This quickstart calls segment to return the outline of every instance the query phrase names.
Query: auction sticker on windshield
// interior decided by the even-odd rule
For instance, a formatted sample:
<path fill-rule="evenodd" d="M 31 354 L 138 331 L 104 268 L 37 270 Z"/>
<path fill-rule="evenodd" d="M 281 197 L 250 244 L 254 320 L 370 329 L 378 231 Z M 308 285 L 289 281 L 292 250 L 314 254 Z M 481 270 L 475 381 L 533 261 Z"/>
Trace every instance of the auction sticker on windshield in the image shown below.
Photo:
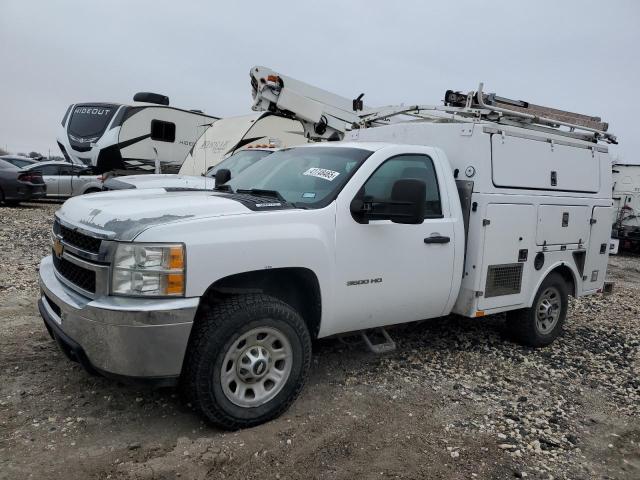
<path fill-rule="evenodd" d="M 312 176 L 330 181 L 333 181 L 340 173 L 332 170 L 320 168 L 310 168 L 302 174 L 308 176 Z"/>

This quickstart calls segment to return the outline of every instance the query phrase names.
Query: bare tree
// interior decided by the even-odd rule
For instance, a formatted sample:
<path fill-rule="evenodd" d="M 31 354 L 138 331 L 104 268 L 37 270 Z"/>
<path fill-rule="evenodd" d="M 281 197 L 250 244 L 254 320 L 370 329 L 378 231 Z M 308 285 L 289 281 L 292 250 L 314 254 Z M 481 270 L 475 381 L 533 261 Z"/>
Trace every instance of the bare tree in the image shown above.
<path fill-rule="evenodd" d="M 8 155 L 9 153 L 9 152 L 2 148 L 0 148 L 0 155 Z"/>
<path fill-rule="evenodd" d="M 42 158 L 43 156 L 43 155 L 37 152 L 33 151 L 31 152 L 30 152 L 28 156 L 31 158 L 36 159 Z"/>

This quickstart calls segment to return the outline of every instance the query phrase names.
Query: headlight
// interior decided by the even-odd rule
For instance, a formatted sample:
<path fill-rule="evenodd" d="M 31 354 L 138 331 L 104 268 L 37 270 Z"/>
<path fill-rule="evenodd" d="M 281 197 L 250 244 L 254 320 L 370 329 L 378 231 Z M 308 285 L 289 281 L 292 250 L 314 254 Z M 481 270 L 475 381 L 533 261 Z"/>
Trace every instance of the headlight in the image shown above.
<path fill-rule="evenodd" d="M 111 292 L 115 295 L 140 296 L 185 296 L 185 250 L 183 244 L 160 244 L 120 243 L 116 250 L 113 263 L 111 285 Z"/>

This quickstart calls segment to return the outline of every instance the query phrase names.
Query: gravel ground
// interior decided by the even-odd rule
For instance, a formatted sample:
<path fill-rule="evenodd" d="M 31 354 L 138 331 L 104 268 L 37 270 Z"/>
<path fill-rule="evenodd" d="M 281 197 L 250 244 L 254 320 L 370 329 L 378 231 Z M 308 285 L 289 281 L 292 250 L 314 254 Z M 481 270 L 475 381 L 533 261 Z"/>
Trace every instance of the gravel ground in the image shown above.
<path fill-rule="evenodd" d="M 275 422 L 240 432 L 226 433 L 210 428 L 181 401 L 174 390 L 152 390 L 120 384 L 87 375 L 80 367 L 66 360 L 46 333 L 37 311 L 37 264 L 49 248 L 48 233 L 53 213 L 60 204 L 35 203 L 16 208 L 0 207 L 0 370 L 0 479 L 62 477 L 66 479 L 281 478 L 545 478 L 640 478 L 640 258 L 612 257 L 608 276 L 617 282 L 613 296 L 585 298 L 572 302 L 565 336 L 546 349 L 534 350 L 522 347 L 506 339 L 501 317 L 479 321 L 454 317 L 400 327 L 391 332 L 399 343 L 396 352 L 378 357 L 334 339 L 317 343 L 310 381 L 293 408 Z"/>

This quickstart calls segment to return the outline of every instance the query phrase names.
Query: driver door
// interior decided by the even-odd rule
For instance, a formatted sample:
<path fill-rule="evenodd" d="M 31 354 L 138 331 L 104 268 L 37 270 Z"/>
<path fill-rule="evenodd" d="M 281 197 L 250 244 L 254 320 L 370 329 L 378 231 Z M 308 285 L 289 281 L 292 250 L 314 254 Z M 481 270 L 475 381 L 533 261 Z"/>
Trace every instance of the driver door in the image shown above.
<path fill-rule="evenodd" d="M 401 154 L 385 159 L 361 186 L 366 196 L 391 201 L 391 192 L 396 179 L 416 178 L 426 182 L 425 217 L 423 224 L 400 224 L 385 220 L 370 220 L 368 224 L 359 222 L 352 216 L 349 205 L 352 198 L 345 198 L 338 204 L 336 232 L 336 303 L 339 314 L 337 329 L 351 331 L 435 317 L 443 314 L 450 296 L 454 261 L 454 225 L 449 215 L 446 193 L 440 188 L 433 158 L 424 154 Z"/>

